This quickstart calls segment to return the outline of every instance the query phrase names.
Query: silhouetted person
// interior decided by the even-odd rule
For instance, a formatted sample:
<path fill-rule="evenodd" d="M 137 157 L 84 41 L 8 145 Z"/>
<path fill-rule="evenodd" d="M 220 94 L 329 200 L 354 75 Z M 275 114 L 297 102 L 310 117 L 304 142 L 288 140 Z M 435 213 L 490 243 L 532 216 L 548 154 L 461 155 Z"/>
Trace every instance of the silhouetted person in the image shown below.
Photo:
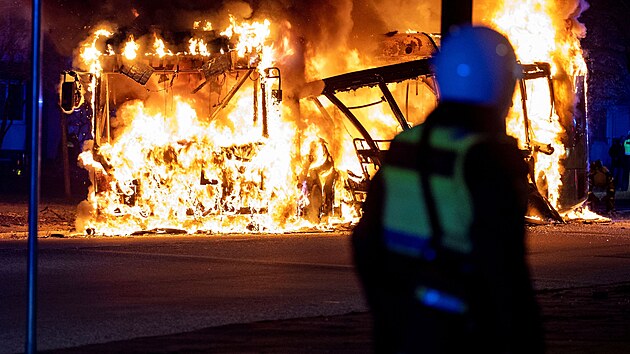
<path fill-rule="evenodd" d="M 609 213 L 615 211 L 615 180 L 609 170 L 602 164 L 601 160 L 596 160 L 589 165 L 588 180 L 589 188 L 587 201 L 591 205 L 591 209 L 595 209 L 596 204 L 600 202 L 600 200 L 595 194 L 596 192 L 605 193 L 603 199 L 605 206 L 605 210 Z"/>
<path fill-rule="evenodd" d="M 615 183 L 617 189 L 623 190 L 627 190 L 627 178 L 624 182 L 624 172 L 627 176 L 628 173 L 625 167 L 625 156 L 624 147 L 622 143 L 623 138 L 613 138 L 612 143 L 609 149 L 608 153 L 611 158 L 611 165 L 612 175 L 614 179 Z M 625 181 L 626 183 L 624 186 Z"/>
<path fill-rule="evenodd" d="M 440 94 L 440 103 L 424 123 L 398 135 L 391 144 L 383 164 L 371 182 L 362 217 L 352 235 L 355 262 L 374 320 L 374 338 L 376 353 L 451 353 L 468 352 L 491 353 L 543 353 L 544 342 L 542 326 L 525 256 L 524 223 L 527 201 L 527 168 L 515 140 L 505 134 L 505 117 L 511 104 L 516 80 L 521 71 L 510 43 L 499 33 L 484 27 L 462 27 L 445 38 L 440 52 L 433 60 Z"/>
<path fill-rule="evenodd" d="M 623 143 L 624 151 L 623 170 L 623 174 L 621 183 L 623 192 L 630 189 L 630 130 L 628 133 L 624 139 Z"/>

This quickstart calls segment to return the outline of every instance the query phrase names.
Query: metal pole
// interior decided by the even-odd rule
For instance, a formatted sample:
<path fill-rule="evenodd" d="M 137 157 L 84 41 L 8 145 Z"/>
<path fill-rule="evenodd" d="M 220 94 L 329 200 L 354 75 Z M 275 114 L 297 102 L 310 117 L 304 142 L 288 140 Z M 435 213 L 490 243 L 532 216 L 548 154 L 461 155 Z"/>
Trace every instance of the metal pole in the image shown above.
<path fill-rule="evenodd" d="M 38 209 L 40 187 L 39 183 L 40 165 L 40 137 L 42 105 L 41 82 L 41 60 L 42 48 L 41 25 L 41 0 L 33 0 L 32 7 L 32 57 L 31 74 L 32 78 L 31 113 L 32 124 L 31 128 L 30 191 L 28 220 L 29 224 L 27 288 L 28 295 L 27 310 L 27 331 L 25 347 L 25 353 L 36 353 L 36 331 L 37 255 Z"/>
<path fill-rule="evenodd" d="M 267 136 L 268 138 L 267 121 L 267 107 L 266 96 L 267 92 L 266 87 L 266 83 L 264 79 L 261 79 L 261 93 L 262 115 L 262 136 L 266 138 Z"/>
<path fill-rule="evenodd" d="M 472 6 L 473 0 L 442 0 L 441 13 L 441 35 L 446 36 L 453 25 L 472 24 Z"/>
<path fill-rule="evenodd" d="M 258 109 L 259 105 L 258 100 L 258 88 L 260 81 L 259 82 L 259 77 L 256 77 L 253 81 L 253 104 L 254 108 L 253 117 L 253 124 L 256 125 L 258 121 Z"/>
<path fill-rule="evenodd" d="M 66 114 L 62 111 L 60 115 L 61 135 L 61 151 L 63 162 L 64 189 L 66 198 L 70 199 L 72 195 L 71 190 L 70 171 L 70 167 L 68 149 L 67 126 L 67 119 Z"/>

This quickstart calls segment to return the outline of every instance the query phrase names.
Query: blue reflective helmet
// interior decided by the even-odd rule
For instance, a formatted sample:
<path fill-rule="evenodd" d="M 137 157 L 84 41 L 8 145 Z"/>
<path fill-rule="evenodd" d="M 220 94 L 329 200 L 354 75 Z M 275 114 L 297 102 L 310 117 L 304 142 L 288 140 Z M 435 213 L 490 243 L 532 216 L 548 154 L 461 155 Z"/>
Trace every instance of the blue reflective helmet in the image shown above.
<path fill-rule="evenodd" d="M 443 39 L 440 52 L 432 60 L 436 74 L 441 100 L 446 101 L 467 103 L 483 105 L 498 105 L 499 109 L 506 110 L 510 106 L 517 78 L 521 76 L 522 70 L 516 59 L 513 48 L 507 38 L 494 30 L 486 27 L 463 26 L 455 28 Z"/>

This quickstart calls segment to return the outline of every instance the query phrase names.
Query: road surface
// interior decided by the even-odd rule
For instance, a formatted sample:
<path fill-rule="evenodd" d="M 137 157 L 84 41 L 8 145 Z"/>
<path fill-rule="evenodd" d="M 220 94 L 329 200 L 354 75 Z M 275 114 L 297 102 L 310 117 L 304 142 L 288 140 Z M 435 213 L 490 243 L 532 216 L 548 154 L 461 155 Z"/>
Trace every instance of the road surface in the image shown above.
<path fill-rule="evenodd" d="M 348 233 L 309 233 L 284 235 L 211 235 L 160 235 L 104 238 L 100 237 L 49 237 L 39 239 L 38 316 L 38 349 L 44 350 L 183 332 L 227 324 L 345 314 L 367 311 L 352 265 Z M 602 224 L 540 225 L 528 229 L 529 256 L 537 292 L 630 282 L 630 221 L 621 220 Z M 25 329 L 26 239 L 1 239 L 0 244 L 0 299 L 0 353 L 23 351 Z"/>

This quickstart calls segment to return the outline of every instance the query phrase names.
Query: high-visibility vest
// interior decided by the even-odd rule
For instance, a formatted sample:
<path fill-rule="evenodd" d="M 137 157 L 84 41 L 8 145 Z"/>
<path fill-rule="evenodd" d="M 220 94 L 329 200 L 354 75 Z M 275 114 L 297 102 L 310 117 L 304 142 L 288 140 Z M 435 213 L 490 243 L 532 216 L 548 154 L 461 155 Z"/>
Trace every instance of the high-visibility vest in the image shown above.
<path fill-rule="evenodd" d="M 423 126 L 417 126 L 398 135 L 390 146 L 387 162 L 381 168 L 384 185 L 384 207 L 382 216 L 383 236 L 386 246 L 390 251 L 430 262 L 444 254 L 446 249 L 450 255 L 461 255 L 461 260 L 467 259 L 472 252 L 472 245 L 470 231 L 473 215 L 472 200 L 465 181 L 464 168 L 466 154 L 472 146 L 485 139 L 485 135 L 468 133 L 456 128 L 436 127 L 432 128 L 427 147 L 430 155 L 428 183 L 435 201 L 434 206 L 437 217 L 435 221 L 440 223 L 441 237 L 435 238 L 418 170 L 420 149 L 419 145 Z M 466 314 L 469 309 L 468 301 L 460 293 L 420 282 L 415 290 L 415 298 L 425 306 L 453 314 Z"/>
<path fill-rule="evenodd" d="M 626 156 L 630 156 L 630 137 L 628 137 L 624 142 L 624 153 Z"/>
<path fill-rule="evenodd" d="M 384 207 L 382 216 L 383 236 L 387 247 L 390 251 L 431 261 L 435 256 L 437 251 L 432 247 L 432 231 L 431 222 L 424 197 L 418 165 L 419 144 L 423 125 L 398 134 L 391 145 L 386 163 L 381 167 L 384 184 Z M 473 211 L 471 197 L 464 178 L 464 162 L 467 150 L 486 137 L 481 134 L 465 133 L 458 129 L 437 126 L 432 129 L 428 144 L 432 158 L 439 166 L 430 167 L 429 183 L 435 202 L 436 215 L 442 230 L 441 242 L 440 246 L 456 254 L 471 254 L 472 246 L 469 232 L 472 221 Z"/>

